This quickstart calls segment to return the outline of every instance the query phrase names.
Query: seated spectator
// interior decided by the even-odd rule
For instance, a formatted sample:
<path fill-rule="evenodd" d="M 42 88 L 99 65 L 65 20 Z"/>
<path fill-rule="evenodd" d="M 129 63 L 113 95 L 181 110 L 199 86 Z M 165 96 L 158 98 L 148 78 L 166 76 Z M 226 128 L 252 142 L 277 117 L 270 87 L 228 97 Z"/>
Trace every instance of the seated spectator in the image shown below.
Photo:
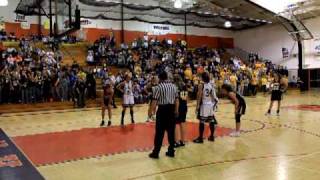
<path fill-rule="evenodd" d="M 95 64 L 94 59 L 93 52 L 91 49 L 88 53 L 86 61 L 89 65 L 94 65 Z"/>

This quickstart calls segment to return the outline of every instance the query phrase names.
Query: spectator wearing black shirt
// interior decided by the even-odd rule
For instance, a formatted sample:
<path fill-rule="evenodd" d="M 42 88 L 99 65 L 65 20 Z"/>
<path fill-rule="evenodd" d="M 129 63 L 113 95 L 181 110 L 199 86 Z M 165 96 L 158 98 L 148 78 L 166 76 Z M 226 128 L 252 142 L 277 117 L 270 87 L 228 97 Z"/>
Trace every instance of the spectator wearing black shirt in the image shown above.
<path fill-rule="evenodd" d="M 79 108 L 84 108 L 85 106 L 85 98 L 86 90 L 85 77 L 80 76 L 75 86 L 76 93 L 77 99 L 77 104 Z"/>
<path fill-rule="evenodd" d="M 86 76 L 86 84 L 88 93 L 87 96 L 90 99 L 96 99 L 96 82 L 92 69 L 90 70 L 89 71 Z"/>

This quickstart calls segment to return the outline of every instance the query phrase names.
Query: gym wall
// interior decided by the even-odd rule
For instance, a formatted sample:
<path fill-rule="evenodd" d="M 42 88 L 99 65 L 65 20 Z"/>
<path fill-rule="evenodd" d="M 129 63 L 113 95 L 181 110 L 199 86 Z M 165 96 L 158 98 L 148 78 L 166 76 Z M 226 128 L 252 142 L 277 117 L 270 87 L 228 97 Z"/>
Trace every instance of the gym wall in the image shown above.
<path fill-rule="evenodd" d="M 277 64 L 285 66 L 290 70 L 298 70 L 298 59 L 297 55 L 298 51 L 297 43 L 290 37 L 286 29 L 280 24 L 274 24 L 253 29 L 245 31 L 237 32 L 234 36 L 235 46 L 247 51 L 259 53 L 263 57 L 268 59 Z M 310 31 L 314 35 L 315 39 L 311 40 L 304 41 L 304 69 L 311 69 L 320 68 L 320 57 L 317 53 L 315 48 L 317 44 L 320 45 L 319 41 L 320 35 L 320 17 L 318 17 L 304 21 L 305 25 Z M 283 58 L 282 52 L 282 48 L 287 48 L 292 55 L 288 58 Z"/>
<path fill-rule="evenodd" d="M 206 45 L 212 48 L 233 48 L 233 32 L 231 31 L 209 28 L 187 27 L 187 39 L 190 47 L 200 47 Z M 20 0 L 10 0 L 8 7 L 0 7 L 0 16 L 2 16 L 5 22 L 5 29 L 7 33 L 14 32 L 18 38 L 19 37 L 25 36 L 33 34 L 38 34 L 39 28 L 38 21 L 38 17 L 34 16 L 30 17 L 26 17 L 26 22 L 22 24 L 18 22 L 15 22 L 16 18 L 14 11 L 19 1 Z M 165 39 L 171 39 L 174 41 L 185 38 L 184 34 L 185 30 L 183 26 L 164 25 L 169 27 L 169 31 L 164 34 L 158 34 L 154 35 L 150 30 L 150 24 L 148 23 L 132 21 L 124 22 L 124 28 L 125 42 L 128 43 L 139 37 L 143 37 L 144 33 L 148 31 L 149 37 L 156 37 L 160 40 Z M 82 37 L 87 41 L 93 42 L 102 35 L 108 35 L 112 31 L 119 43 L 120 39 L 121 21 L 102 20 L 86 19 L 89 23 L 82 26 L 81 30 L 75 34 Z M 41 30 L 42 34 L 47 35 L 49 34 L 49 30 L 44 28 L 44 23 L 48 21 L 48 18 L 42 16 L 41 21 Z"/>

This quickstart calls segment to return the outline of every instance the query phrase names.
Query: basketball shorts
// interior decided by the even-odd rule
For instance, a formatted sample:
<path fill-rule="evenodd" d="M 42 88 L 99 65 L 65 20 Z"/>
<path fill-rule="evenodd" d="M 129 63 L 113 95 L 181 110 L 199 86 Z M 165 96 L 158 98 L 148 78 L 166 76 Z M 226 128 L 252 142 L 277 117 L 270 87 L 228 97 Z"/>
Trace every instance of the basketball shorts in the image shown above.
<path fill-rule="evenodd" d="M 240 115 L 244 115 L 246 111 L 246 104 L 244 103 L 240 103 L 236 114 Z"/>
<path fill-rule="evenodd" d="M 216 124 L 217 124 L 217 122 L 214 115 L 214 105 L 212 104 L 202 104 L 198 113 L 198 119 L 202 122 L 212 122 Z"/>
<path fill-rule="evenodd" d="M 279 91 L 272 91 L 271 96 L 271 101 L 281 101 L 282 99 L 282 93 L 279 89 Z"/>
<path fill-rule="evenodd" d="M 109 106 L 111 103 L 111 99 L 108 97 L 104 97 L 104 104 L 105 106 Z"/>
<path fill-rule="evenodd" d="M 134 100 L 134 96 L 132 95 L 124 95 L 123 98 L 123 106 L 133 106 L 135 104 Z"/>

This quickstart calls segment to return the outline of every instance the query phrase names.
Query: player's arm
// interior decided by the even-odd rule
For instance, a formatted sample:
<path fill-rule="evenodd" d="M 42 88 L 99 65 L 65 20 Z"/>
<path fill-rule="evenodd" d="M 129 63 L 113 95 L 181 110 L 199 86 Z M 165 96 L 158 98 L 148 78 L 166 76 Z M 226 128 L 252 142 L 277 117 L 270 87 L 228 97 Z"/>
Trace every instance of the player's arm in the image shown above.
<path fill-rule="evenodd" d="M 197 102 L 196 111 L 198 111 L 199 110 L 202 97 L 203 84 L 200 84 L 198 89 L 197 96 Z"/>
<path fill-rule="evenodd" d="M 117 86 L 117 88 L 123 95 L 124 91 L 124 82 L 123 82 L 121 83 Z"/>
<path fill-rule="evenodd" d="M 157 104 L 157 100 L 154 100 L 154 98 L 151 102 L 148 112 L 148 116 L 151 117 L 153 116 L 153 112 L 155 112 Z"/>
<path fill-rule="evenodd" d="M 215 88 L 213 88 L 212 93 L 213 100 L 214 100 L 216 104 L 220 101 L 219 100 L 216 94 L 216 92 Z"/>
<path fill-rule="evenodd" d="M 104 108 L 105 107 L 104 100 L 105 96 L 104 98 L 104 89 L 103 91 L 99 91 L 101 96 L 101 107 Z"/>
<path fill-rule="evenodd" d="M 149 82 L 145 87 L 144 85 L 143 92 L 143 93 L 148 94 L 149 92 L 148 91 L 149 85 L 150 87 Z"/>
<path fill-rule="evenodd" d="M 282 78 L 280 84 L 281 82 L 281 84 L 283 88 L 282 87 L 282 92 L 285 92 L 286 91 L 288 87 L 288 83 Z"/>
<path fill-rule="evenodd" d="M 236 99 L 236 94 L 234 92 L 230 92 L 229 95 L 230 98 L 233 103 L 234 103 L 235 107 L 235 115 L 238 111 L 239 107 L 239 102 L 237 98 Z"/>
<path fill-rule="evenodd" d="M 180 106 L 179 97 L 179 91 L 177 89 L 176 87 L 176 91 L 175 104 L 175 114 L 177 118 L 179 115 L 179 104 Z"/>

